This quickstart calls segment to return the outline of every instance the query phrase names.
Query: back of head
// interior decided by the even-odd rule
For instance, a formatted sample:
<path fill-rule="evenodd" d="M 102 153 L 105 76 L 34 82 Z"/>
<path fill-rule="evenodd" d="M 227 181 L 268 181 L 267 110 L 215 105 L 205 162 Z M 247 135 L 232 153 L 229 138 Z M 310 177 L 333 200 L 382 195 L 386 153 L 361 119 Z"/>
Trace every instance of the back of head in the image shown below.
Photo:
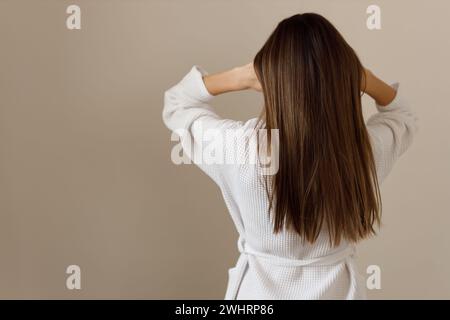
<path fill-rule="evenodd" d="M 278 232 L 285 226 L 293 229 L 310 243 L 315 241 L 323 227 L 327 228 L 332 243 L 337 246 L 342 239 L 355 242 L 375 233 L 374 224 L 380 224 L 381 202 L 375 166 L 371 147 L 361 108 L 361 85 L 364 69 L 356 54 L 332 24 L 322 16 L 310 12 L 293 16 L 280 22 L 254 59 L 255 70 L 262 87 L 264 96 L 264 116 L 267 129 L 279 129 L 279 169 L 275 176 L 270 178 L 271 190 L 269 197 L 275 220 L 274 231 Z"/>

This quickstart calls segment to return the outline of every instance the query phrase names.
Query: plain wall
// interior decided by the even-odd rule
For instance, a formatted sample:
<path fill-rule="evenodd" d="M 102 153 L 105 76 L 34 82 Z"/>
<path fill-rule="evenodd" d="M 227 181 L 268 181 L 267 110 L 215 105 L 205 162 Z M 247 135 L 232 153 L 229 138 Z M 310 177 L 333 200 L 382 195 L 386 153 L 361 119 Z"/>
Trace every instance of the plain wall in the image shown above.
<path fill-rule="evenodd" d="M 380 265 L 382 289 L 368 292 L 370 298 L 450 298 L 450 202 L 450 108 L 448 100 L 450 62 L 449 26 L 450 2 L 446 0 L 422 1 L 416 0 L 380 1 L 350 0 L 346 1 L 190 0 L 153 1 L 123 0 L 70 1 L 54 0 L 0 0 L 0 298 L 224 298 L 228 269 L 234 265 L 238 256 L 237 235 L 218 189 L 209 178 L 192 165 L 175 166 L 169 158 L 173 143 L 161 119 L 164 91 L 181 79 L 195 63 L 213 72 L 250 62 L 279 20 L 296 13 L 311 11 L 320 13 L 332 21 L 357 52 L 365 65 L 386 81 L 399 81 L 420 120 L 420 130 L 413 145 L 399 161 L 381 188 L 383 200 L 383 226 L 378 236 L 359 245 L 358 263 L 361 274 L 370 265 Z M 260 95 L 251 91 L 218 96 L 212 103 L 225 118 L 245 119 L 256 116 L 263 104 Z M 369 31 L 366 26 L 366 7 L 375 3 L 382 8 L 382 30 Z M 78 4 L 82 11 L 82 30 L 67 30 L 65 23 L 68 4 Z M 66 267 L 72 264 L 81 266 L 82 290 L 66 290 Z M 374 112 L 374 103 L 366 98 L 363 105 L 368 116 Z"/>

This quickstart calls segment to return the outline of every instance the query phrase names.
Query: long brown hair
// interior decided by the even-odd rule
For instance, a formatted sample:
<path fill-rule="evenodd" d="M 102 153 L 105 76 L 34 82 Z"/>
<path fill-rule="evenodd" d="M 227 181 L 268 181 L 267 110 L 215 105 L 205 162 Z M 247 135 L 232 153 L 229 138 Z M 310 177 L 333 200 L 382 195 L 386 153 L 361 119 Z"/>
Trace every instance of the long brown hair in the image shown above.
<path fill-rule="evenodd" d="M 375 234 L 374 225 L 380 225 L 381 209 L 381 200 L 373 154 L 362 111 L 361 98 L 361 84 L 363 80 L 364 69 L 357 55 L 333 25 L 321 15 L 308 13 L 294 15 L 280 22 L 254 59 L 254 67 L 264 95 L 264 116 L 266 129 L 279 129 L 278 172 L 270 178 L 269 213 L 273 208 L 274 220 L 274 233 L 278 232 L 285 226 L 292 228 L 304 239 L 312 243 L 316 240 L 323 227 L 327 228 L 331 244 L 338 245 L 342 239 L 354 242 Z"/>

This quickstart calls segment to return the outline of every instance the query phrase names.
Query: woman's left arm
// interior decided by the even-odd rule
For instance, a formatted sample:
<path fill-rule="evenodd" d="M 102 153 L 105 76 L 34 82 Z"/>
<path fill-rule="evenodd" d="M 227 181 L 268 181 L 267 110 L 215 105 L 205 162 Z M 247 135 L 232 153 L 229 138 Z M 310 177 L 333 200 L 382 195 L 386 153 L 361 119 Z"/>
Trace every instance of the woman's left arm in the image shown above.
<path fill-rule="evenodd" d="M 222 159 L 214 159 L 213 163 L 209 162 L 208 147 L 222 144 L 224 150 L 220 150 L 225 154 L 235 149 L 235 141 L 225 139 L 227 130 L 237 130 L 246 132 L 246 128 L 254 126 L 251 120 L 245 122 L 221 118 L 209 104 L 215 95 L 226 92 L 254 88 L 258 88 L 248 67 L 239 67 L 223 72 L 210 75 L 204 70 L 198 66 L 193 66 L 190 72 L 184 76 L 181 81 L 166 91 L 164 95 L 164 105 L 162 116 L 164 122 L 168 128 L 179 136 L 183 152 L 187 156 L 215 181 L 219 183 L 223 182 L 223 171 L 227 169 Z M 212 136 L 212 132 L 217 133 Z"/>
<path fill-rule="evenodd" d="M 229 70 L 211 75 L 207 75 L 203 77 L 204 82 L 207 89 L 210 94 L 214 96 L 224 93 L 228 92 L 252 89 L 259 91 L 261 91 L 261 86 L 256 76 L 254 69 L 253 62 L 243 66 L 233 68 Z"/>

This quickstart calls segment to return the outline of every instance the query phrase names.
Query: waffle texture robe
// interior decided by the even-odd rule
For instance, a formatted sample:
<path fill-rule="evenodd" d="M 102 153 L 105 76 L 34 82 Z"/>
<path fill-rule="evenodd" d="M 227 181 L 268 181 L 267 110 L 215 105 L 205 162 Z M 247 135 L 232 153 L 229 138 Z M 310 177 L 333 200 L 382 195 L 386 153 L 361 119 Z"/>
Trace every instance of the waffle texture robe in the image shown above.
<path fill-rule="evenodd" d="M 365 280 L 358 272 L 354 260 L 355 246 L 344 241 L 337 247 L 330 247 L 326 230 L 322 231 L 318 239 L 314 244 L 302 243 L 298 235 L 291 231 L 286 230 L 278 234 L 273 233 L 273 220 L 268 214 L 268 200 L 264 184 L 261 179 L 261 165 L 252 164 L 249 159 L 256 149 L 256 140 L 249 138 L 248 132 L 252 130 L 257 123 L 256 117 L 245 122 L 221 118 L 208 103 L 213 97 L 207 90 L 201 77 L 208 73 L 199 66 L 194 66 L 180 82 L 165 92 L 164 98 L 163 121 L 169 129 L 178 134 L 184 153 L 218 185 L 230 214 L 239 234 L 237 245 L 240 255 L 236 265 L 228 270 L 228 284 L 224 299 L 366 299 Z M 376 105 L 377 112 L 367 120 L 366 124 L 373 150 L 379 183 L 388 175 L 396 161 L 409 147 L 418 128 L 417 117 L 408 104 L 398 83 L 390 85 L 398 91 L 395 99 L 387 106 Z M 226 138 L 228 134 L 234 134 L 234 139 Z M 235 159 L 231 163 L 225 159 Z"/>

